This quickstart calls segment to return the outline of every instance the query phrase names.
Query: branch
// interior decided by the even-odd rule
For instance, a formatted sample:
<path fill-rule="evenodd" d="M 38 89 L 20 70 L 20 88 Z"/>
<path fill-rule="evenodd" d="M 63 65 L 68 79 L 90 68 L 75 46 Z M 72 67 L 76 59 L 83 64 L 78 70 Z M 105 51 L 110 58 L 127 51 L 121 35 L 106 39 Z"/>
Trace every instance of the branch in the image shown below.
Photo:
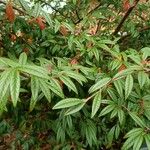
<path fill-rule="evenodd" d="M 87 15 L 91 14 L 93 12 L 101 6 L 101 4 L 98 5 L 93 9 L 87 13 Z M 83 19 L 84 18 L 80 18 L 77 22 L 74 23 L 76 24 L 80 23 Z"/>
<path fill-rule="evenodd" d="M 134 3 L 134 5 L 129 8 L 127 12 L 126 12 L 124 16 L 115 30 L 113 34 L 114 35 L 115 35 L 119 32 L 123 25 L 126 20 L 136 6 L 140 0 L 136 0 Z"/>
<path fill-rule="evenodd" d="M 50 7 L 56 12 L 57 12 L 61 15 L 66 18 L 68 16 L 65 16 L 62 12 L 58 10 L 54 7 L 49 4 L 49 3 L 42 0 L 41 1 L 41 2 Z"/>
<path fill-rule="evenodd" d="M 14 6 L 13 5 L 13 9 L 14 9 L 23 14 L 27 14 L 25 12 L 18 8 Z M 1 0 L 0 1 L 0 3 L 4 5 L 7 5 L 7 3 Z"/>

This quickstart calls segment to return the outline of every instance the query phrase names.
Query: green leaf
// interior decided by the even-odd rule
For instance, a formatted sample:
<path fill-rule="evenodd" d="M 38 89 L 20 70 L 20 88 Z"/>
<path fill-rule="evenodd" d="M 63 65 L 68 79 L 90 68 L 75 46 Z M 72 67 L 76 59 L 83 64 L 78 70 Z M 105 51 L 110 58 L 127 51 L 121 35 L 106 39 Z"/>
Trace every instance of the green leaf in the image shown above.
<path fill-rule="evenodd" d="M 143 135 L 140 135 L 135 139 L 134 140 L 133 150 L 140 150 L 141 146 L 143 142 Z"/>
<path fill-rule="evenodd" d="M 77 112 L 81 110 L 86 103 L 83 101 L 83 103 L 79 104 L 68 109 L 65 113 L 65 115 L 70 115 Z"/>
<path fill-rule="evenodd" d="M 19 58 L 19 64 L 24 65 L 27 63 L 27 56 L 25 52 L 21 53 L 21 54 Z"/>
<path fill-rule="evenodd" d="M 27 12 L 28 14 L 30 11 L 30 7 L 29 7 L 27 2 L 24 0 L 19 0 L 20 3 L 24 10 L 25 9 Z"/>
<path fill-rule="evenodd" d="M 39 77 L 38 81 L 39 79 L 40 88 L 42 91 L 44 95 L 49 102 L 51 102 L 51 94 L 49 88 L 49 87 L 46 80 L 44 79 L 40 79 Z"/>
<path fill-rule="evenodd" d="M 118 139 L 120 132 L 120 128 L 119 124 L 117 124 L 115 130 L 115 138 Z"/>
<path fill-rule="evenodd" d="M 20 87 L 20 78 L 19 71 L 15 69 L 13 70 L 12 71 L 10 81 L 10 91 L 12 102 L 15 108 L 16 104 L 17 106 L 18 97 L 19 99 Z"/>
<path fill-rule="evenodd" d="M 11 70 L 7 70 L 5 71 L 1 74 L 0 83 L 0 95 L 1 99 L 5 96 L 8 91 L 9 86 L 10 84 Z"/>
<path fill-rule="evenodd" d="M 77 94 L 78 94 L 78 92 L 75 85 L 71 80 L 71 79 L 65 76 L 61 76 L 59 77 L 62 82 L 63 80 L 63 83 Z"/>
<path fill-rule="evenodd" d="M 150 150 L 150 134 L 146 134 L 144 137 L 148 148 L 148 150 Z"/>
<path fill-rule="evenodd" d="M 120 124 L 124 124 L 123 123 L 125 116 L 124 111 L 120 109 L 119 111 L 118 109 L 118 116 Z"/>
<path fill-rule="evenodd" d="M 127 99 L 131 92 L 133 87 L 133 79 L 132 75 L 128 75 L 125 82 L 125 99 Z"/>
<path fill-rule="evenodd" d="M 32 16 L 36 18 L 39 16 L 42 9 L 40 3 L 39 2 L 35 4 L 34 7 L 33 11 Z"/>
<path fill-rule="evenodd" d="M 49 14 L 44 11 L 42 11 L 42 13 L 46 21 L 49 25 L 50 26 L 52 27 L 53 25 L 52 20 Z"/>
<path fill-rule="evenodd" d="M 115 82 L 114 80 L 115 89 L 116 87 L 118 94 L 119 92 L 120 97 L 123 97 L 123 83 L 122 85 L 121 80 L 117 80 Z"/>
<path fill-rule="evenodd" d="M 95 92 L 95 91 L 100 89 L 104 86 L 108 84 L 111 80 L 111 78 L 105 78 L 103 79 L 102 79 L 92 86 L 91 87 L 89 90 L 89 93 Z"/>
<path fill-rule="evenodd" d="M 135 128 L 131 130 L 125 135 L 125 138 L 129 138 L 130 137 L 135 136 L 135 137 L 139 135 L 143 132 L 143 129 L 141 128 Z"/>
<path fill-rule="evenodd" d="M 142 58 L 143 60 L 147 59 L 148 56 L 150 56 L 150 48 L 149 47 L 145 47 L 141 49 L 142 53 L 143 53 Z"/>
<path fill-rule="evenodd" d="M 132 146 L 134 143 L 134 138 L 128 138 L 123 145 L 122 149 L 120 150 L 129 150 Z"/>
<path fill-rule="evenodd" d="M 42 78 L 47 79 L 49 79 L 48 72 L 45 68 L 38 66 L 29 64 L 27 65 L 23 65 L 23 66 L 19 68 L 19 70 L 29 74 L 32 75 Z"/>
<path fill-rule="evenodd" d="M 77 72 L 69 71 L 64 71 L 65 74 L 71 78 L 72 78 L 78 81 L 78 82 L 81 81 L 86 82 L 87 80 L 85 77 Z"/>
<path fill-rule="evenodd" d="M 136 65 L 132 66 L 127 69 L 121 71 L 116 74 L 113 78 L 114 80 L 115 78 L 115 80 L 126 76 L 134 72 L 134 71 L 138 71 L 142 69 L 140 66 Z"/>
<path fill-rule="evenodd" d="M 115 107 L 115 105 L 109 105 L 105 107 L 101 112 L 99 116 L 103 116 L 107 114 L 112 111 Z"/>
<path fill-rule="evenodd" d="M 143 71 L 140 71 L 138 74 L 138 81 L 141 89 L 143 87 L 146 82 L 147 78 L 147 74 Z"/>
<path fill-rule="evenodd" d="M 142 120 L 133 112 L 129 112 L 129 114 L 134 121 L 141 127 L 146 127 L 146 126 Z"/>
<path fill-rule="evenodd" d="M 10 59 L 6 58 L 0 57 L 0 62 L 8 66 L 13 67 L 19 67 L 21 65 L 17 63 L 19 62 L 16 62 Z"/>
<path fill-rule="evenodd" d="M 92 109 L 91 118 L 93 118 L 95 114 L 96 114 L 100 106 L 101 102 L 101 90 L 100 93 L 99 91 L 97 95 L 96 93 L 96 97 L 95 95 L 92 105 Z"/>
<path fill-rule="evenodd" d="M 59 21 L 55 19 L 55 30 L 54 28 L 56 34 L 57 30 L 58 31 L 61 25 Z"/>
<path fill-rule="evenodd" d="M 66 108 L 70 107 L 75 106 L 82 103 L 83 101 L 81 99 L 73 98 L 66 98 L 68 99 L 64 99 L 57 103 L 53 108 L 54 109 L 59 109 Z"/>
<path fill-rule="evenodd" d="M 64 95 L 62 89 L 60 85 L 56 79 L 51 78 L 50 83 L 48 82 L 49 87 L 51 91 L 52 91 L 56 94 L 62 98 L 64 98 Z"/>
<path fill-rule="evenodd" d="M 37 77 L 32 75 L 31 78 L 31 88 L 32 98 L 35 102 L 36 101 L 38 97 L 39 87 L 39 81 Z"/>

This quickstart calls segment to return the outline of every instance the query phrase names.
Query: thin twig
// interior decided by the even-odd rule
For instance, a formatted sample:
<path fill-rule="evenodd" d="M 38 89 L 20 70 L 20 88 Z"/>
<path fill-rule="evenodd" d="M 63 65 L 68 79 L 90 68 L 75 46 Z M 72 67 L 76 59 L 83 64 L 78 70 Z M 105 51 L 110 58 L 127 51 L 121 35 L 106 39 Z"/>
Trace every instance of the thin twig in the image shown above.
<path fill-rule="evenodd" d="M 93 9 L 87 13 L 87 15 L 91 14 L 93 12 L 101 6 L 101 4 L 98 5 Z M 80 18 L 77 22 L 74 23 L 76 24 L 80 23 L 83 19 L 84 18 Z"/>
<path fill-rule="evenodd" d="M 136 0 L 134 3 L 134 5 L 129 8 L 127 12 L 126 12 L 124 16 L 117 27 L 113 33 L 113 35 L 115 35 L 119 32 L 122 27 L 124 23 L 131 13 L 136 6 L 140 0 Z"/>

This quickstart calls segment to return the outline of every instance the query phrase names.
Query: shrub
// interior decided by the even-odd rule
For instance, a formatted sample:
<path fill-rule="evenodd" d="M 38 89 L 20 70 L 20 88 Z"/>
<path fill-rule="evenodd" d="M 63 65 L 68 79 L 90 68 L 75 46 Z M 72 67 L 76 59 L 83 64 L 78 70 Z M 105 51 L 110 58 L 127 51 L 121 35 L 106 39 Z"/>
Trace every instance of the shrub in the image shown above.
<path fill-rule="evenodd" d="M 61 149 L 65 150 L 76 149 L 119 149 L 126 150 L 131 148 L 137 150 L 146 145 L 150 150 L 150 80 L 149 76 L 150 68 L 150 55 L 149 38 L 150 34 L 149 29 L 149 1 L 130 0 L 122 1 L 104 0 L 98 1 L 94 0 L 90 1 L 86 0 L 81 1 L 77 0 L 66 1 L 62 3 L 61 1 L 33 1 L 33 5 L 25 0 L 16 0 L 13 2 L 0 1 L 1 13 L 0 69 L 0 111 L 1 115 L 0 130 L 1 135 L 0 140 L 2 149 Z M 51 8 L 52 12 L 48 13 Z"/>

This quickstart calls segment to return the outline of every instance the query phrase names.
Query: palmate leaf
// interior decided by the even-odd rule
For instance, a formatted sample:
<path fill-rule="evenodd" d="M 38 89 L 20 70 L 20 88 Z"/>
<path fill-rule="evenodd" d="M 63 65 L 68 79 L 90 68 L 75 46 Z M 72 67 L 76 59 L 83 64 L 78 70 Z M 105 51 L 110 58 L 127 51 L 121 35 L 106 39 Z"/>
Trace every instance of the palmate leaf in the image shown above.
<path fill-rule="evenodd" d="M 133 87 L 133 79 L 132 75 L 128 75 L 125 82 L 125 99 L 127 99 L 131 92 Z"/>
<path fill-rule="evenodd" d="M 111 80 L 111 78 L 107 77 L 109 78 L 106 78 L 102 79 L 92 86 L 91 87 L 89 90 L 89 93 L 95 92 L 95 91 L 100 89 L 104 86 L 108 84 Z"/>
<path fill-rule="evenodd" d="M 53 108 L 54 109 L 59 109 L 66 108 L 78 105 L 79 104 L 83 103 L 84 102 L 80 99 L 74 98 L 67 98 L 65 99 L 64 99 L 57 103 Z"/>
<path fill-rule="evenodd" d="M 19 99 L 20 87 L 20 78 L 19 71 L 17 69 L 13 69 L 15 70 L 12 70 L 11 74 L 10 83 L 10 91 L 12 102 L 14 106 L 15 107 L 17 103 L 18 97 Z"/>
<path fill-rule="evenodd" d="M 101 102 L 101 90 L 100 93 L 99 91 L 97 95 L 96 93 L 96 97 L 95 95 L 92 105 L 92 109 L 91 118 L 93 118 L 95 114 L 96 114 L 100 106 Z"/>
<path fill-rule="evenodd" d="M 59 77 L 62 82 L 63 80 L 63 82 L 66 86 L 72 90 L 77 94 L 78 94 L 78 92 L 75 85 L 71 80 L 70 78 L 62 75 L 62 76 Z"/>

